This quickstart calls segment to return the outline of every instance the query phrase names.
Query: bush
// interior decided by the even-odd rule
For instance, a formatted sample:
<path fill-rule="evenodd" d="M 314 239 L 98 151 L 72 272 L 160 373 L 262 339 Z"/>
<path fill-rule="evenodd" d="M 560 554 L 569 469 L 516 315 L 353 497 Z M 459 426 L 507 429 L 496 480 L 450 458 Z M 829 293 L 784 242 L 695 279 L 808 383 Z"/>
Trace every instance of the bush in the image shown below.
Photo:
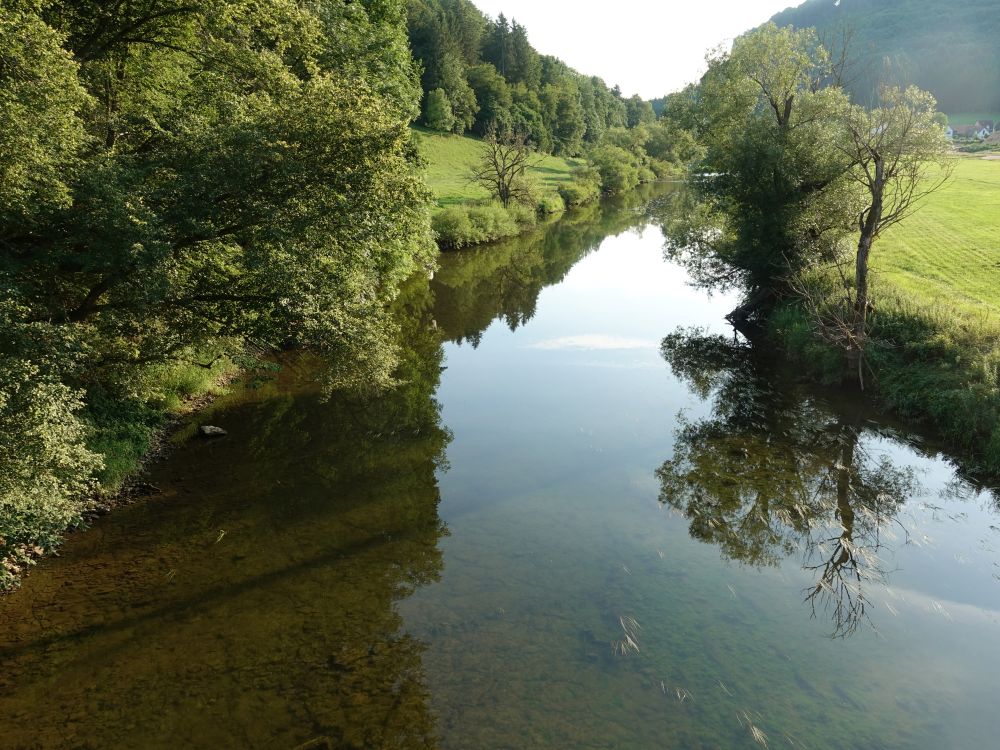
<path fill-rule="evenodd" d="M 603 145 L 593 150 L 590 159 L 600 176 L 601 189 L 606 193 L 611 194 L 619 193 L 636 187 L 640 181 L 640 168 L 637 157 L 633 154 L 620 147 L 611 145 Z"/>
<path fill-rule="evenodd" d="M 559 192 L 567 208 L 574 208 L 594 200 L 600 196 L 601 190 L 601 181 L 599 172 L 591 166 L 585 166 L 574 171 L 572 182 L 559 188 Z"/>
<path fill-rule="evenodd" d="M 565 210 L 566 206 L 564 199 L 561 195 L 553 194 L 547 194 L 542 196 L 537 205 L 537 214 L 544 216 L 548 216 L 561 213 Z"/>
<path fill-rule="evenodd" d="M 88 495 L 97 487 L 93 476 L 102 466 L 101 458 L 85 446 L 88 428 L 79 415 L 83 405 L 81 396 L 43 371 L 34 363 L 4 356 L 0 361 L 0 425 L 4 438 L 0 443 L 0 588 L 7 588 L 13 583 L 19 569 L 30 562 L 36 554 L 54 550 L 65 528 L 81 523 Z"/>
<path fill-rule="evenodd" d="M 440 249 L 458 249 L 517 235 L 534 225 L 537 219 L 534 208 L 523 206 L 513 206 L 508 210 L 497 204 L 455 206 L 444 209 L 433 217 L 432 224 Z"/>
<path fill-rule="evenodd" d="M 467 206 L 455 206 L 446 208 L 432 217 L 432 227 L 437 237 L 437 241 L 440 247 L 458 249 L 474 243 L 472 224 L 469 217 Z"/>
<path fill-rule="evenodd" d="M 522 232 L 533 227 L 537 224 L 538 218 L 538 212 L 536 208 L 528 205 L 516 204 L 507 209 L 508 213 L 518 226 Z"/>

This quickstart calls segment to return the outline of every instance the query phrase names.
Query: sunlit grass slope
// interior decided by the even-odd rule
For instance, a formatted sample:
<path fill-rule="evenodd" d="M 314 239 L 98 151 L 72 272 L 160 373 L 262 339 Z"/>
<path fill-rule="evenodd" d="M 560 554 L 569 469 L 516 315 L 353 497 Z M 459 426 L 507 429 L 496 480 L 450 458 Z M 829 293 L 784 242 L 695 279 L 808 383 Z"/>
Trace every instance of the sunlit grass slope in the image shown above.
<path fill-rule="evenodd" d="M 415 132 L 419 150 L 428 162 L 426 173 L 428 183 L 440 207 L 489 198 L 488 192 L 482 187 L 471 182 L 467 176 L 480 157 L 482 146 L 478 139 L 465 136 L 446 135 L 418 128 Z M 530 175 L 544 191 L 555 193 L 560 185 L 570 181 L 572 170 L 584 164 L 583 160 L 539 155 L 534 160 L 536 164 L 530 171 Z"/>
<path fill-rule="evenodd" d="M 881 273 L 881 280 L 926 303 L 953 308 L 976 315 L 988 315 L 995 322 L 1000 323 L 1000 160 L 985 160 L 981 158 L 957 158 L 951 180 L 937 192 L 928 197 L 915 214 L 888 232 L 873 252 L 873 264 Z"/>

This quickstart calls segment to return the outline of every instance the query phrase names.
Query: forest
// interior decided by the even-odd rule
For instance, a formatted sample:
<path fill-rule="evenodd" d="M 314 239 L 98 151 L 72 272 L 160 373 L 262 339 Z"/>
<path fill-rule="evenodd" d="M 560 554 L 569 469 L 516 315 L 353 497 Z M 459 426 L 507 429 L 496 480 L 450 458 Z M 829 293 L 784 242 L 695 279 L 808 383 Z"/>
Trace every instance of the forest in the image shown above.
<path fill-rule="evenodd" d="M 624 99 L 618 87 L 609 88 L 601 78 L 578 73 L 553 56 L 541 54 L 530 45 L 527 28 L 502 14 L 490 20 L 468 0 L 410 0 L 408 12 L 409 37 L 414 56 L 421 69 L 421 84 L 424 92 L 422 123 L 431 129 L 459 134 L 471 132 L 484 136 L 491 126 L 523 132 L 532 146 L 540 151 L 571 156 L 581 155 L 585 145 L 598 144 L 609 129 L 650 124 L 657 119 L 651 104 L 637 95 Z"/>
<path fill-rule="evenodd" d="M 949 4 L 925 0 L 809 0 L 774 16 L 772 20 L 777 25 L 816 29 L 832 46 L 847 37 L 853 66 L 847 77 L 847 88 L 860 101 L 867 103 L 873 99 L 879 84 L 911 83 L 931 92 L 935 96 L 942 111 L 949 113 L 1000 112 L 1000 14 L 995 0 L 970 0 Z"/>

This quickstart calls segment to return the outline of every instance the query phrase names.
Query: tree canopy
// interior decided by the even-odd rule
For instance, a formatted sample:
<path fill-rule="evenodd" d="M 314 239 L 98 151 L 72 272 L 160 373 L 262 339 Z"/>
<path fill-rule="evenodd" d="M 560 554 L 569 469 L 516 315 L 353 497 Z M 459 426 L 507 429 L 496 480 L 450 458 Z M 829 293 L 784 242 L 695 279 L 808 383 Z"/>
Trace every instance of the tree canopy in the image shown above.
<path fill-rule="evenodd" d="M 0 410 L 32 400 L 46 429 L 63 447 L 19 454 L 22 463 L 0 482 L 0 515 L 11 513 L 29 487 L 70 487 L 62 478 L 68 465 L 79 466 L 84 482 L 98 462 L 81 449 L 89 430 L 76 422 L 93 396 L 141 403 L 149 397 L 149 368 L 197 359 L 197 352 L 301 345 L 325 356 L 331 382 L 367 387 L 391 382 L 396 360 L 388 307 L 403 279 L 434 262 L 425 188 L 410 141 L 409 123 L 419 114 L 421 90 L 409 51 L 404 0 L 313 0 L 124 0 L 118 3 L 23 0 L 0 7 L 0 322 L 4 339 L 0 378 Z M 17 538 L 3 531 L 0 547 Z"/>
<path fill-rule="evenodd" d="M 530 43 L 526 27 L 500 14 L 495 20 L 483 15 L 469 0 L 410 0 L 408 7 L 409 38 L 413 53 L 422 70 L 421 81 L 425 100 L 435 99 L 433 109 L 426 105 L 423 124 L 434 129 L 485 135 L 491 127 L 514 130 L 525 134 L 531 146 L 542 151 L 574 156 L 581 154 L 585 146 L 599 143 L 606 129 L 655 121 L 652 105 L 637 96 L 625 101 L 617 88 L 611 89 L 599 78 L 582 75 L 555 58 L 539 53 Z M 455 117 L 450 129 L 442 127 L 443 120 L 428 116 L 441 110 L 437 90 L 444 91 Z"/>

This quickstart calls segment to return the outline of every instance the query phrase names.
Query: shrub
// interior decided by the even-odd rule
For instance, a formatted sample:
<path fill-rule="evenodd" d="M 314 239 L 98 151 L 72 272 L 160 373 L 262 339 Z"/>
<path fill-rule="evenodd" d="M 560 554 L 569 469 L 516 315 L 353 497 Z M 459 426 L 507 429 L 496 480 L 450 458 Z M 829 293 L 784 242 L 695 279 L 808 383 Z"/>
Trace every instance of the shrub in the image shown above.
<path fill-rule="evenodd" d="M 497 204 L 480 205 L 469 207 L 469 219 L 478 235 L 480 242 L 486 242 L 518 234 L 520 229 L 510 211 Z"/>
<path fill-rule="evenodd" d="M 532 228 L 537 224 L 538 218 L 538 212 L 536 208 L 531 206 L 516 204 L 507 209 L 508 213 L 522 231 Z"/>
<path fill-rule="evenodd" d="M 567 208 L 574 208 L 594 200 L 600 196 L 601 188 L 601 181 L 599 172 L 591 166 L 585 166 L 574 171 L 572 182 L 559 188 L 559 192 Z"/>
<path fill-rule="evenodd" d="M 544 194 L 538 202 L 537 207 L 537 214 L 544 216 L 554 215 L 561 213 L 565 210 L 566 206 L 564 199 L 560 194 Z"/>
<path fill-rule="evenodd" d="M 455 206 L 446 208 L 432 217 L 432 227 L 436 235 L 439 246 L 443 248 L 451 248 L 458 249 L 474 243 L 472 223 L 469 218 L 468 209 L 462 206 Z"/>
<path fill-rule="evenodd" d="M 636 187 L 640 181 L 640 168 L 637 156 L 617 146 L 609 145 L 603 145 L 593 150 L 589 158 L 600 176 L 601 189 L 606 193 L 613 194 L 625 191 Z"/>
<path fill-rule="evenodd" d="M 433 217 L 432 224 L 439 246 L 443 249 L 458 249 L 517 235 L 527 228 L 533 227 L 537 220 L 535 210 L 531 207 L 515 205 L 506 210 L 499 204 L 455 206 L 444 209 Z"/>
<path fill-rule="evenodd" d="M 81 396 L 41 370 L 36 364 L 4 356 L 0 361 L 0 425 L 4 438 L 0 443 L 0 588 L 10 587 L 19 568 L 30 562 L 35 553 L 52 551 L 66 528 L 80 523 L 89 493 L 96 488 L 94 475 L 102 466 L 101 458 L 84 446 L 89 430 L 79 415 L 82 406 Z"/>

